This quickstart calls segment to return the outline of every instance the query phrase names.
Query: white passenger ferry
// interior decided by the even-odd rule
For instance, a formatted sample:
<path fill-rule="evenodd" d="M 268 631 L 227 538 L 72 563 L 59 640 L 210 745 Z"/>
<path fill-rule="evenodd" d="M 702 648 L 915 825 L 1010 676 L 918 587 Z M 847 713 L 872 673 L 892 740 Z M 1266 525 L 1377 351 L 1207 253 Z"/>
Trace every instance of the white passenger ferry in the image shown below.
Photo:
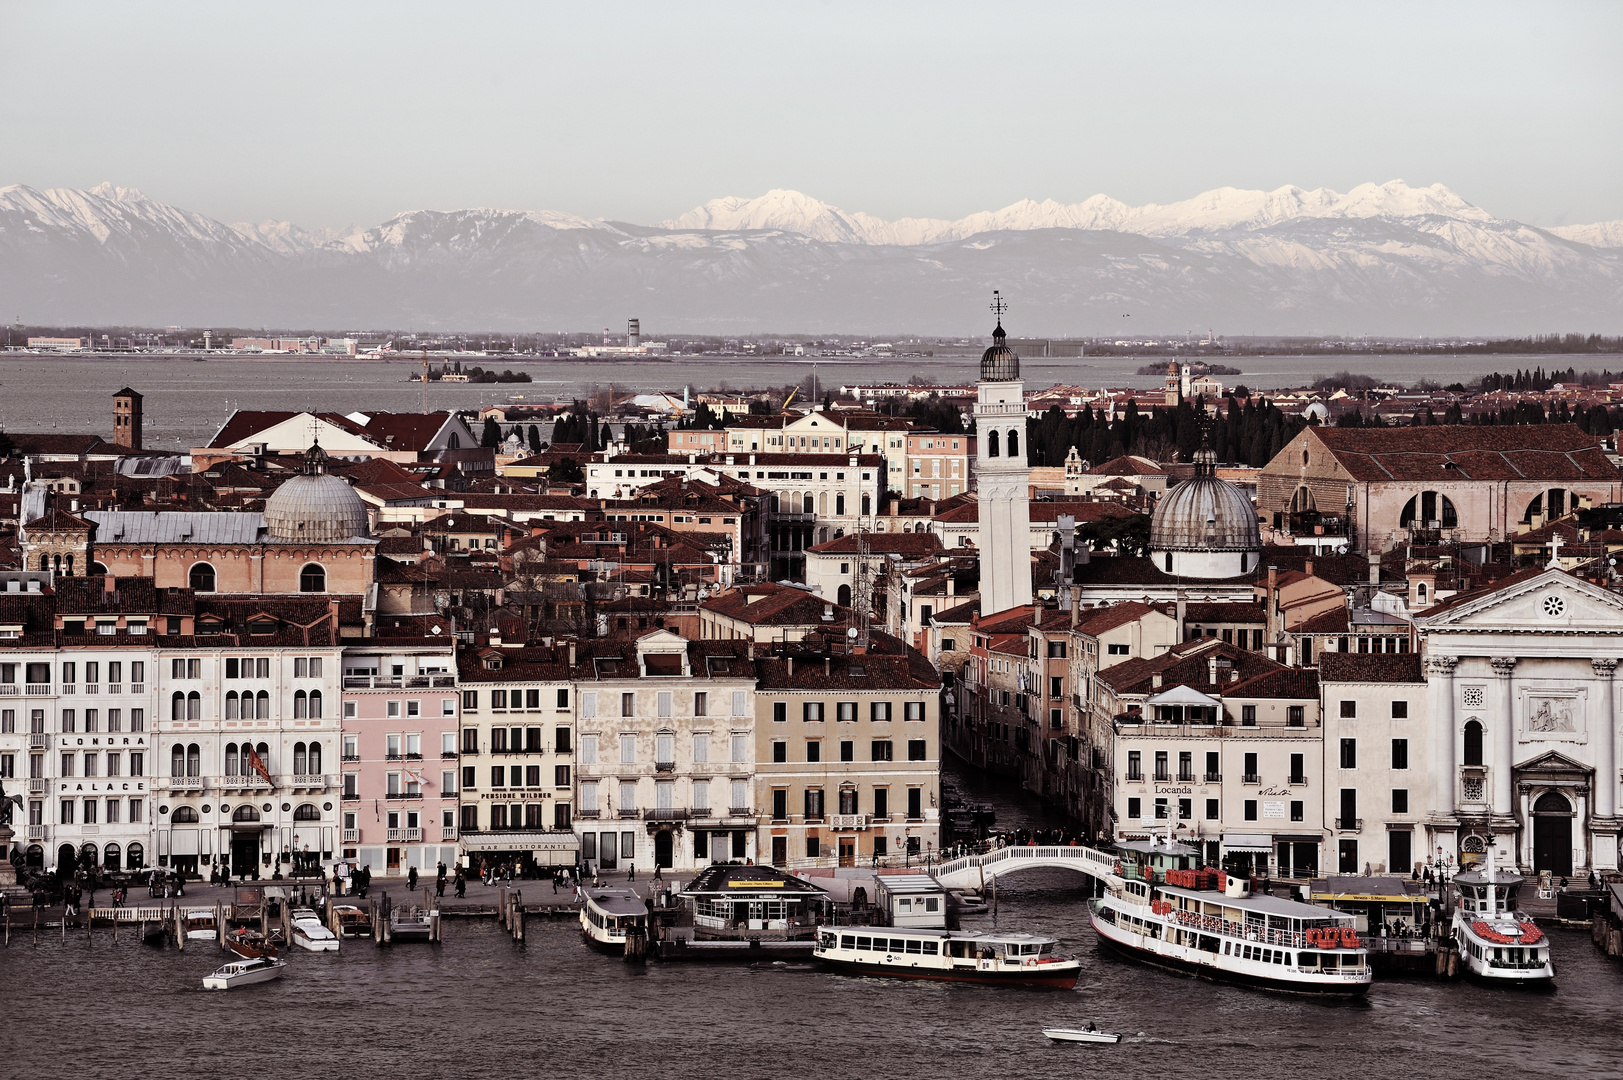
<path fill-rule="evenodd" d="M 1486 872 L 1463 872 L 1454 877 L 1456 904 L 1452 928 L 1461 961 L 1468 974 L 1478 978 L 1517 985 L 1553 985 L 1554 974 L 1548 939 L 1527 915 L 1517 909 L 1517 892 L 1525 879 L 1496 871 L 1493 846 L 1488 847 Z"/>
<path fill-rule="evenodd" d="M 973 982 L 1070 989 L 1077 983 L 1080 965 L 1076 959 L 1056 954 L 1056 939 L 1023 933 L 979 933 L 917 928 L 819 926 L 813 957 L 834 969 L 850 973 L 917 979 Z"/>
<path fill-rule="evenodd" d="M 1152 840 L 1117 845 L 1121 860 L 1107 883 L 1108 894 L 1091 901 L 1091 921 L 1102 942 L 1140 961 L 1199 977 L 1284 992 L 1351 996 L 1367 992 L 1372 979 L 1367 953 L 1357 935 L 1354 915 L 1268 895 L 1251 895 L 1248 880 L 1198 868 L 1199 853 L 1196 847 Z"/>
<path fill-rule="evenodd" d="M 591 946 L 602 951 L 619 954 L 624 952 L 627 928 L 638 928 L 646 935 L 648 928 L 648 909 L 645 901 L 629 888 L 589 888 L 584 890 L 584 901 L 580 915 L 581 928 L 586 941 Z"/>

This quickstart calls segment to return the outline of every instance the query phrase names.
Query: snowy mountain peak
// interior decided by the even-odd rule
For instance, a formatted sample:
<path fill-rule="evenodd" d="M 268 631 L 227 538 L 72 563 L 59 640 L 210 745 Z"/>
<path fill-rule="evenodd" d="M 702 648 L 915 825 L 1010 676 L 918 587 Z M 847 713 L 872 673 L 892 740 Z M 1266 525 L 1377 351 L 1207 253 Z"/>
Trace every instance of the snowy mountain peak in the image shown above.
<path fill-rule="evenodd" d="M 723 231 L 780 230 L 827 242 L 914 245 L 962 239 L 984 232 L 1063 228 L 1105 230 L 1152 236 L 1168 236 L 1203 230 L 1264 227 L 1299 218 L 1408 218 L 1434 216 L 1484 223 L 1495 219 L 1440 184 L 1418 189 L 1396 179 L 1385 184 L 1364 183 L 1343 194 L 1327 188 L 1307 190 L 1291 185 L 1271 191 L 1218 188 L 1174 204 L 1132 206 L 1101 194 L 1073 204 L 1025 199 L 998 210 L 978 212 L 956 220 L 910 218 L 888 221 L 860 212 L 849 212 L 794 190 L 775 189 L 755 198 L 723 197 L 661 224 L 667 228 Z"/>

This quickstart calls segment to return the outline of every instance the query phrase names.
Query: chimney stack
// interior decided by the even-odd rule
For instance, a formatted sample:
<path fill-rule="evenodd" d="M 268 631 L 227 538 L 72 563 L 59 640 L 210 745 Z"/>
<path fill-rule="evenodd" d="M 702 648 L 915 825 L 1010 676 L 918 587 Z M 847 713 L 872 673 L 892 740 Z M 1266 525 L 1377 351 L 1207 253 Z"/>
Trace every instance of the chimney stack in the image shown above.
<path fill-rule="evenodd" d="M 576 663 L 576 645 L 572 640 L 568 646 L 568 664 L 572 669 Z"/>
<path fill-rule="evenodd" d="M 1369 567 L 1369 585 L 1379 585 L 1380 581 L 1380 554 L 1377 552 L 1372 552 L 1367 556 Z"/>

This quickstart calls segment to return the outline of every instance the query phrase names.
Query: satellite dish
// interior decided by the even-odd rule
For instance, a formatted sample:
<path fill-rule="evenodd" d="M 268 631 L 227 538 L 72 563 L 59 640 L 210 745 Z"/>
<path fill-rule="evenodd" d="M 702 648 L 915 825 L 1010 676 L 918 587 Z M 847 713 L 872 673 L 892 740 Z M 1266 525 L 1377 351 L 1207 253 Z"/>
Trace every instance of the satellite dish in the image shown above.
<path fill-rule="evenodd" d="M 851 639 L 856 639 L 858 636 L 858 631 L 856 627 L 849 627 L 847 633 L 847 637 Z"/>

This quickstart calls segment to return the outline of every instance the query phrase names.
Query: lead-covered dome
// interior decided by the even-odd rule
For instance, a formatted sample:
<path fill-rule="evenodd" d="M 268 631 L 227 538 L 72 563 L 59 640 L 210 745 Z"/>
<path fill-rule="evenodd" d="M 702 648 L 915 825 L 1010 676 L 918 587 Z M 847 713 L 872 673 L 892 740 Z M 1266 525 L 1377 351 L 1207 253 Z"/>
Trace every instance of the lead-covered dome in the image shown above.
<path fill-rule="evenodd" d="M 1019 379 L 1019 356 L 1006 345 L 1006 334 L 999 321 L 993 333 L 994 344 L 983 352 L 980 368 L 980 382 L 1013 381 Z"/>
<path fill-rule="evenodd" d="M 365 503 L 343 478 L 325 474 L 326 455 L 317 444 L 306 453 L 306 473 L 292 478 L 281 485 L 267 500 L 264 515 L 270 539 L 274 541 L 315 543 L 348 541 L 369 534 L 369 522 Z"/>
<path fill-rule="evenodd" d="M 1184 576 L 1216 578 L 1235 576 L 1254 569 L 1262 546 L 1256 513 L 1249 498 L 1235 486 L 1216 477 L 1212 451 L 1204 449 L 1196 455 L 1196 476 L 1176 485 L 1160 498 L 1152 518 L 1148 548 L 1162 570 Z"/>

